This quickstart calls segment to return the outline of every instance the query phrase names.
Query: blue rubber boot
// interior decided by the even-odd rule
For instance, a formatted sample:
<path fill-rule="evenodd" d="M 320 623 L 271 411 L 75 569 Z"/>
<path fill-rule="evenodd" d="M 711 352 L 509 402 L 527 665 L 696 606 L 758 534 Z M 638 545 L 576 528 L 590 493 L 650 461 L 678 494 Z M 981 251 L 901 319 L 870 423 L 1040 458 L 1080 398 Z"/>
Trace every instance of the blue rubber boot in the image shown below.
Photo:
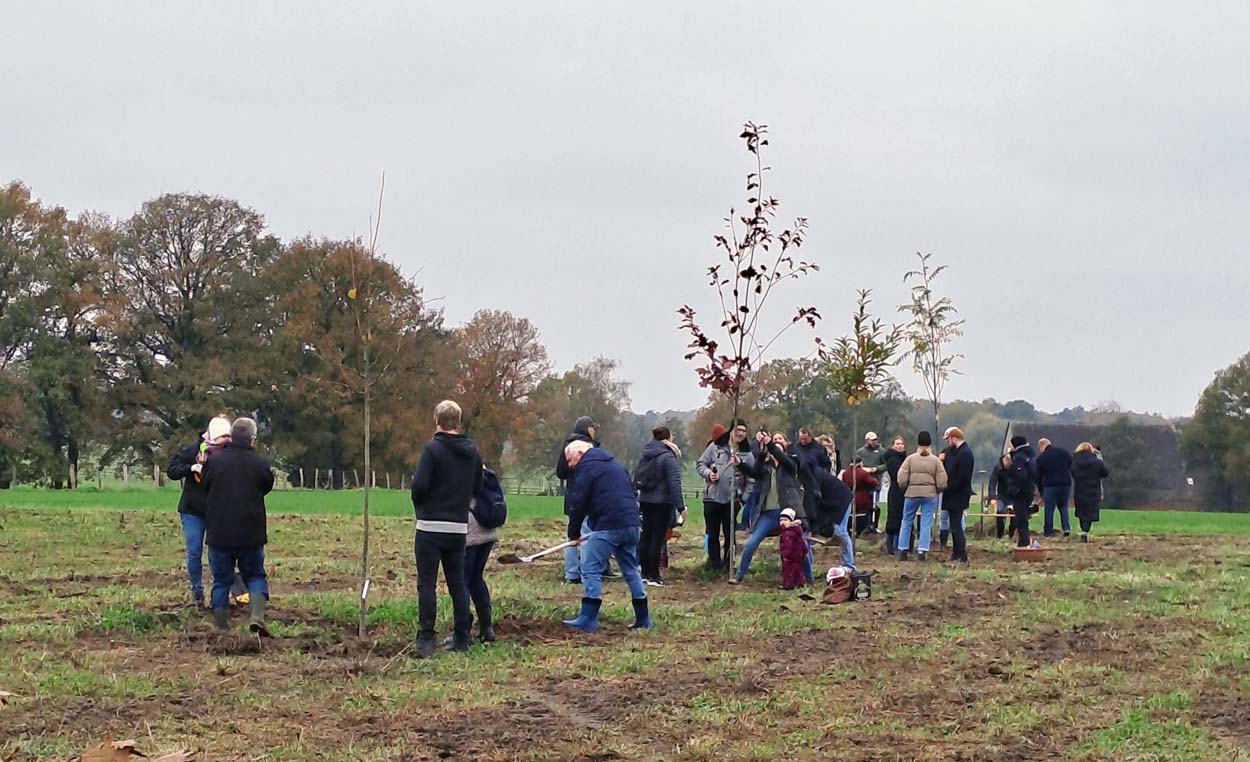
<path fill-rule="evenodd" d="M 632 602 L 635 614 L 635 621 L 628 629 L 649 629 L 653 626 L 649 615 L 648 598 L 634 598 Z"/>
<path fill-rule="evenodd" d="M 563 620 L 563 624 L 591 633 L 595 632 L 598 627 L 598 617 L 602 600 L 583 597 L 580 611 L 577 618 L 570 620 Z"/>

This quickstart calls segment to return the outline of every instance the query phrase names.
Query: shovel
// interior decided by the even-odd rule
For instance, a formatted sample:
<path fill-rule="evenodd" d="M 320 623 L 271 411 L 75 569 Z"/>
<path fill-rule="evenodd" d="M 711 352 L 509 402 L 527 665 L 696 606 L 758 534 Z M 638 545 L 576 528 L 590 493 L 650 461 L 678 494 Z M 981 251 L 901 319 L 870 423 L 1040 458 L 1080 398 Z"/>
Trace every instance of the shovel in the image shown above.
<path fill-rule="evenodd" d="M 502 564 L 507 564 L 530 563 L 537 559 L 580 544 L 584 538 L 580 538 L 576 540 L 570 540 L 528 556 L 520 557 L 512 553 L 503 554 L 498 558 L 498 562 Z"/>

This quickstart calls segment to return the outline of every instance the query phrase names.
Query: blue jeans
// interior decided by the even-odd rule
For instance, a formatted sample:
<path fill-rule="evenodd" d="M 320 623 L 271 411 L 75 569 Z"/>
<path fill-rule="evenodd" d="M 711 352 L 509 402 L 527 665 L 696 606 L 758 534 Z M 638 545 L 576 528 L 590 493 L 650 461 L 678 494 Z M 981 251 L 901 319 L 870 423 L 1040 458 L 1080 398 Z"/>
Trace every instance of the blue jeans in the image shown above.
<path fill-rule="evenodd" d="M 1044 516 L 1044 536 L 1048 537 L 1054 534 L 1054 513 L 1057 506 L 1059 510 L 1062 529 L 1065 534 L 1070 532 L 1070 526 L 1068 504 L 1071 491 L 1071 485 L 1063 486 L 1048 486 L 1043 488 Z"/>
<path fill-rule="evenodd" d="M 924 498 L 906 497 L 904 503 L 903 530 L 900 534 L 898 547 L 900 551 L 906 551 L 910 549 L 911 531 L 918 509 L 921 515 L 919 535 L 916 550 L 922 552 L 928 552 L 930 544 L 932 519 L 938 502 L 936 497 Z"/>
<path fill-rule="evenodd" d="M 640 526 L 624 529 L 599 530 L 590 533 L 589 538 L 582 543 L 581 574 L 584 587 L 584 598 L 602 599 L 602 576 L 608 565 L 609 558 L 615 554 L 621 574 L 629 588 L 632 598 L 643 599 L 646 595 L 639 568 L 638 549 L 641 533 Z"/>
<path fill-rule="evenodd" d="M 764 511 L 760 514 L 752 531 L 742 549 L 736 574 L 736 578 L 740 580 L 744 578 L 750 566 L 754 554 L 763 540 L 780 528 L 780 509 L 770 509 Z M 807 554 L 803 564 L 803 570 L 805 577 L 809 584 L 813 581 L 811 544 L 807 541 Z"/>
<path fill-rule="evenodd" d="M 264 546 L 236 547 L 222 547 L 208 546 L 209 563 L 213 579 L 211 595 L 211 607 L 215 609 L 227 608 L 229 604 L 229 592 L 234 580 L 236 566 L 250 596 L 263 596 L 268 599 L 267 577 L 264 568 Z"/>
<path fill-rule="evenodd" d="M 567 581 L 574 581 L 581 578 L 582 553 L 583 546 L 575 546 L 564 549 L 564 576 Z M 580 537 L 586 537 L 591 534 L 591 530 L 589 526 L 588 519 L 584 519 L 580 532 Z M 610 572 L 610 565 L 608 569 Z"/>
<path fill-rule="evenodd" d="M 199 600 L 203 595 L 203 566 L 202 559 L 205 534 L 205 523 L 202 517 L 187 513 L 179 513 L 184 538 L 187 575 L 193 597 Z"/>
<path fill-rule="evenodd" d="M 752 528 L 753 522 L 755 515 L 759 508 L 760 498 L 760 493 L 758 489 L 753 489 L 746 499 L 741 509 L 740 519 L 737 524 L 736 528 L 740 530 L 746 530 Z"/>
<path fill-rule="evenodd" d="M 834 527 L 834 536 L 840 542 L 841 548 L 841 566 L 854 568 L 854 557 L 852 539 L 848 530 L 850 518 L 853 508 L 849 506 L 843 519 L 838 525 Z"/>

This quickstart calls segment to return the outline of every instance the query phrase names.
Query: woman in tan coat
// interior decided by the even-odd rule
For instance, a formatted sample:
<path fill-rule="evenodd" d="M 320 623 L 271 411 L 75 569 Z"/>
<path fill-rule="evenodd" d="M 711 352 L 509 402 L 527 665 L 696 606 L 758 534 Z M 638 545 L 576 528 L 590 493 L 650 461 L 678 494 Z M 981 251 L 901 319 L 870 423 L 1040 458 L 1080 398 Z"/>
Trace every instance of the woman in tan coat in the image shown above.
<path fill-rule="evenodd" d="M 905 490 L 903 523 L 898 542 L 898 559 L 906 561 L 911 539 L 910 530 L 918 510 L 921 515 L 919 538 L 917 544 L 917 560 L 924 561 L 929 549 L 932 520 L 938 504 L 938 494 L 947 488 L 947 476 L 943 463 L 931 450 L 932 440 L 929 431 L 919 433 L 917 451 L 906 458 L 898 472 L 899 485 Z"/>

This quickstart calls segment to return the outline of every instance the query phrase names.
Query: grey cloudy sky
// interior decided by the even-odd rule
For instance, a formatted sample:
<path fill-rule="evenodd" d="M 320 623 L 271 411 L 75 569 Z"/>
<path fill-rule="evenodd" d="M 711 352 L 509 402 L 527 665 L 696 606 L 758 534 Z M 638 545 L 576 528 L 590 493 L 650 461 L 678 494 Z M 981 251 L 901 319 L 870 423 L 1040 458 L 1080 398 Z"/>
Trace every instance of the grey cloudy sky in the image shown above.
<path fill-rule="evenodd" d="M 460 323 L 481 307 L 506 308 L 535 321 L 560 368 L 602 354 L 619 360 L 637 409 L 697 406 L 703 401 L 673 311 L 687 301 L 711 317 L 704 274 L 725 209 L 741 200 L 747 158 L 735 136 L 745 119 L 769 124 L 772 135 L 770 192 L 812 225 L 805 252 L 823 271 L 777 297 L 779 309 L 813 302 L 825 312 L 822 337 L 846 332 L 856 287 L 873 288 L 885 313 L 906 298 L 901 276 L 921 249 L 950 265 L 944 285 L 968 321 L 961 375 L 948 388 L 949 398 L 1027 398 L 1047 410 L 1111 399 L 1135 409 L 1187 415 L 1211 374 L 1250 349 L 1250 53 L 1250 5 L 1243 2 L 1163 3 L 614 3 L 31 3 L 0 0 L 0 40 L 7 72 L 0 90 L 0 179 L 20 178 L 48 202 L 124 216 L 162 191 L 200 191 L 230 196 L 263 212 L 276 234 L 346 236 L 364 232 L 381 170 L 388 172 L 382 245 Z M 797 335 L 781 352 L 805 352 L 806 338 Z M 905 389 L 923 393 L 909 371 L 899 369 Z"/>

